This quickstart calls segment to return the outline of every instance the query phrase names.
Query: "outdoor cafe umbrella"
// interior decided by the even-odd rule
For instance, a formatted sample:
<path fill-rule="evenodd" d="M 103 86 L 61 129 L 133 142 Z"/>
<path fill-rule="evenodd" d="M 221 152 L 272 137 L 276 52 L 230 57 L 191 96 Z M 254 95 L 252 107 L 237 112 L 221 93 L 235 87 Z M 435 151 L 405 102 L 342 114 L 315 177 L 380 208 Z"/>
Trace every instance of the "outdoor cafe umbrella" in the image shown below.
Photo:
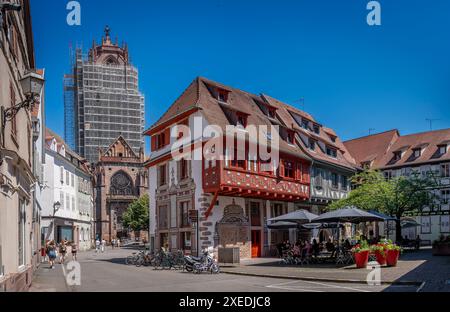
<path fill-rule="evenodd" d="M 356 224 L 364 222 L 384 221 L 384 218 L 359 209 L 353 206 L 345 208 L 336 210 L 325 213 L 319 216 L 312 221 L 315 223 L 339 223 L 337 224 L 344 223 L 352 223 Z M 337 239 L 340 244 L 339 238 L 340 232 L 338 229 L 338 235 Z"/>
<path fill-rule="evenodd" d="M 269 220 L 269 221 L 274 222 L 282 221 L 287 222 L 294 222 L 298 224 L 302 224 L 309 223 L 314 219 L 318 217 L 318 216 L 305 210 L 298 210 L 281 216 L 270 219 Z"/>
<path fill-rule="evenodd" d="M 334 229 L 338 228 L 338 225 L 340 228 L 344 228 L 344 226 L 343 224 L 333 223 L 310 223 L 308 224 L 304 224 L 300 226 L 303 227 L 303 228 L 311 230 L 316 229 Z"/>
<path fill-rule="evenodd" d="M 268 228 L 274 230 L 278 230 L 291 229 L 298 228 L 298 223 L 281 221 L 279 221 L 268 225 Z"/>
<path fill-rule="evenodd" d="M 355 223 L 380 221 L 384 221 L 384 218 L 381 217 L 368 212 L 364 211 L 352 206 L 352 207 L 345 208 L 332 211 L 323 214 L 312 220 L 315 223 Z"/>

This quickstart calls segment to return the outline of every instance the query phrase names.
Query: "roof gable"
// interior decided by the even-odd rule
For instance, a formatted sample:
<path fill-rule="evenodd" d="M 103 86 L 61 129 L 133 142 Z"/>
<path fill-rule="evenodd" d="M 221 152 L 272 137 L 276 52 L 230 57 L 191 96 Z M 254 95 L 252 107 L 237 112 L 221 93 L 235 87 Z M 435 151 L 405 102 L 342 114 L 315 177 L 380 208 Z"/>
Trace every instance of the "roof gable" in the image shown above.
<path fill-rule="evenodd" d="M 102 153 L 102 158 L 106 157 L 109 158 L 125 158 L 140 159 L 140 158 L 133 150 L 123 137 L 121 134 L 108 148 L 105 153 Z"/>

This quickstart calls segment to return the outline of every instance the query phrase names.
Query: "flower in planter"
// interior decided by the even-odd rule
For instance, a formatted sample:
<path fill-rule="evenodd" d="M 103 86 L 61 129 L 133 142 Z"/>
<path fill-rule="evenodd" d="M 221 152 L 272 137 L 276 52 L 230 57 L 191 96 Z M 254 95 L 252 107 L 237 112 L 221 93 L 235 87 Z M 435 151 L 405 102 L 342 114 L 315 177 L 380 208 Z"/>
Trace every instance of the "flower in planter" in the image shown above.
<path fill-rule="evenodd" d="M 352 248 L 352 253 L 359 253 L 363 252 L 370 251 L 370 249 L 369 245 L 367 241 L 364 240 Z"/>
<path fill-rule="evenodd" d="M 381 256 L 385 257 L 386 255 L 386 251 L 387 249 L 385 244 L 380 243 L 375 245 L 370 246 L 370 250 L 372 253 L 376 253 L 378 252 Z"/>

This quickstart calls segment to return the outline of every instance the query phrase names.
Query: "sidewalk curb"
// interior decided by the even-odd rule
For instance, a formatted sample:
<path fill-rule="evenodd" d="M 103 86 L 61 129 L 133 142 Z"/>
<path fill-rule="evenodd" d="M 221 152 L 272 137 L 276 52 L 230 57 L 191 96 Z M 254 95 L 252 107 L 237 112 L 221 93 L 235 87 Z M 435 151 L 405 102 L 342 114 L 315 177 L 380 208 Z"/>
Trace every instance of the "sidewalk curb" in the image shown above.
<path fill-rule="evenodd" d="M 367 284 L 367 281 L 363 280 L 347 279 L 320 278 L 312 277 L 305 277 L 286 275 L 261 274 L 252 273 L 235 271 L 231 271 L 221 270 L 221 273 L 233 275 L 249 276 L 256 277 L 273 278 L 282 279 L 297 280 L 308 281 L 325 282 L 340 283 L 363 284 Z M 408 286 L 406 285 L 415 286 L 421 286 L 423 282 L 421 281 L 381 281 L 381 285 L 401 285 Z"/>

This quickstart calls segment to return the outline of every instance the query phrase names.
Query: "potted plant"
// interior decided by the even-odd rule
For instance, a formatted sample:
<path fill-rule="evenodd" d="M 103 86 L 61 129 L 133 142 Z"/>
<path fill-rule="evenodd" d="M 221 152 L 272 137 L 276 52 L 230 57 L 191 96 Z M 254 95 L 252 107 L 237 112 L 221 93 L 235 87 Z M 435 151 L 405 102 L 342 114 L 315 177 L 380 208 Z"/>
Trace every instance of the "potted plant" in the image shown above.
<path fill-rule="evenodd" d="M 395 244 L 390 241 L 389 241 L 385 244 L 386 252 L 386 262 L 387 266 L 391 266 L 394 267 L 396 266 L 400 255 L 401 249 L 401 247 Z"/>
<path fill-rule="evenodd" d="M 356 267 L 359 268 L 366 268 L 367 266 L 368 261 L 369 257 L 370 249 L 368 244 L 367 241 L 362 241 L 354 247 L 353 246 L 352 251 L 355 261 Z"/>
<path fill-rule="evenodd" d="M 439 240 L 434 241 L 432 247 L 432 251 L 434 256 L 449 256 L 450 254 L 450 236 L 445 237 L 444 235 L 441 235 Z"/>
<path fill-rule="evenodd" d="M 375 255 L 377 263 L 378 262 L 380 266 L 385 265 L 386 265 L 386 255 L 387 257 L 386 249 L 386 245 L 382 243 L 378 243 L 380 244 L 373 245 L 370 247 L 371 253 Z"/>

